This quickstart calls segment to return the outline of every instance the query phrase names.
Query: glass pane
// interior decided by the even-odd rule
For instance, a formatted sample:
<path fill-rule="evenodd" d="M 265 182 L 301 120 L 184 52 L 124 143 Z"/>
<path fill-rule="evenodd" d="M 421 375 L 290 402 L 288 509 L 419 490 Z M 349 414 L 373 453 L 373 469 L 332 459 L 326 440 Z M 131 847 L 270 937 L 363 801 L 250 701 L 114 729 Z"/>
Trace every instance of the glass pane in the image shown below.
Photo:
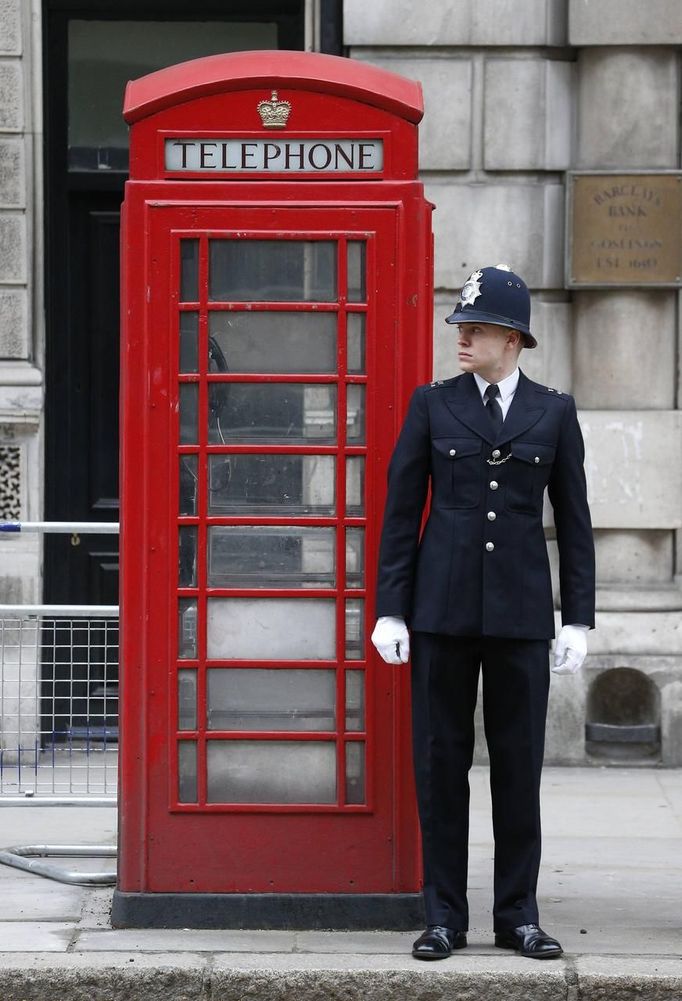
<path fill-rule="evenodd" d="M 277 49 L 277 23 L 241 22 L 237 20 L 195 21 L 150 20 L 146 21 L 97 19 L 69 20 L 68 54 L 69 150 L 69 166 L 84 169 L 127 169 L 128 130 L 121 114 L 122 97 L 127 81 L 167 66 L 206 55 L 242 50 Z M 161 16 L 164 7 L 157 5 Z"/>
<path fill-rule="evenodd" d="M 179 741 L 178 746 L 178 800 L 182 803 L 196 803 L 198 798 L 197 783 L 197 746 L 196 741 Z"/>
<path fill-rule="evenodd" d="M 197 655 L 197 603 L 195 598 L 179 598 L 178 603 L 178 658 L 196 659 Z"/>
<path fill-rule="evenodd" d="M 180 351 L 179 372 L 184 373 L 198 373 L 198 334 L 199 314 L 195 312 L 180 312 Z"/>
<path fill-rule="evenodd" d="M 185 302 L 197 302 L 199 298 L 198 280 L 199 260 L 199 239 L 182 239 L 180 243 L 181 266 L 180 285 L 180 301 Z"/>
<path fill-rule="evenodd" d="M 224 514 L 263 513 L 274 515 L 295 514 L 333 514 L 335 507 L 335 456 L 301 455 L 242 455 L 209 455 L 209 514 Z"/>
<path fill-rule="evenodd" d="M 364 588 L 364 528 L 356 527 L 346 529 L 346 587 L 351 588 Z"/>
<path fill-rule="evenodd" d="M 180 444 L 198 444 L 198 408 L 199 388 L 197 383 L 181 383 L 179 387 L 179 413 L 180 435 Z"/>
<path fill-rule="evenodd" d="M 346 696 L 345 719 L 345 727 L 347 731 L 364 731 L 365 727 L 365 679 L 364 672 L 360 670 L 346 670 L 345 675 Z"/>
<path fill-rule="evenodd" d="M 253 669 L 212 669 L 207 672 L 208 684 L 207 704 L 208 714 L 207 727 L 214 730 L 277 731 L 334 731 L 336 726 L 335 708 L 336 698 L 336 672 L 332 670 Z"/>
<path fill-rule="evenodd" d="M 300 741 L 212 740 L 207 743 L 208 801 L 227 803 L 314 803 L 328 804 L 336 802 L 336 749 L 333 741 Z"/>
<path fill-rule="evenodd" d="M 345 655 L 347 660 L 359 660 L 364 658 L 364 599 L 347 599 L 345 610 L 345 626 L 346 630 L 345 645 Z"/>
<path fill-rule="evenodd" d="M 178 673 L 178 730 L 195 730 L 197 725 L 197 674 L 196 670 L 180 669 Z"/>
<path fill-rule="evenodd" d="M 349 384 L 347 388 L 347 439 L 349 444 L 356 445 L 365 444 L 365 385 Z"/>
<path fill-rule="evenodd" d="M 230 240 L 209 240 L 209 298 L 213 301 L 307 301 L 331 302 L 337 299 L 336 279 L 337 275 L 336 257 L 337 245 L 330 241 L 262 240 L 234 239 Z"/>
<path fill-rule="evenodd" d="M 179 458 L 179 515 L 184 516 L 192 516 L 197 514 L 198 455 L 182 454 Z"/>
<path fill-rule="evenodd" d="M 331 528 L 268 526 L 253 527 L 233 526 L 215 526 L 208 529 L 208 585 L 216 587 L 334 587 L 336 582 L 335 565 L 336 559 L 335 530 Z"/>
<path fill-rule="evenodd" d="M 336 619 L 334 599 L 263 598 L 208 598 L 208 658 L 235 659 L 243 658 L 277 660 L 301 659 L 306 660 L 331 660 L 335 658 Z"/>
<path fill-rule="evenodd" d="M 366 302 L 365 263 L 365 251 L 366 245 L 364 241 L 349 241 L 347 245 L 348 279 L 348 302 Z"/>
<path fill-rule="evenodd" d="M 365 335 L 366 313 L 347 313 L 347 369 L 350 374 L 365 374 Z"/>
<path fill-rule="evenodd" d="M 196 565 L 197 549 L 197 526 L 181 526 L 179 530 L 178 587 L 196 587 L 197 583 Z"/>
<path fill-rule="evenodd" d="M 337 367 L 337 312 L 247 311 L 229 311 L 209 312 L 209 371 L 238 373 L 275 373 L 326 374 L 335 372 Z"/>
<path fill-rule="evenodd" d="M 346 458 L 346 515 L 353 517 L 363 517 L 365 512 L 364 499 L 365 456 L 351 456 Z"/>
<path fill-rule="evenodd" d="M 307 444 L 314 442 L 332 445 L 336 440 L 336 385 L 308 385 L 288 383 L 215 383 L 209 385 L 209 441 L 215 443 L 233 443 Z"/>
<path fill-rule="evenodd" d="M 360 741 L 346 742 L 345 748 L 346 766 L 346 803 L 351 804 L 362 804 L 366 803 L 365 784 L 365 743 Z"/>

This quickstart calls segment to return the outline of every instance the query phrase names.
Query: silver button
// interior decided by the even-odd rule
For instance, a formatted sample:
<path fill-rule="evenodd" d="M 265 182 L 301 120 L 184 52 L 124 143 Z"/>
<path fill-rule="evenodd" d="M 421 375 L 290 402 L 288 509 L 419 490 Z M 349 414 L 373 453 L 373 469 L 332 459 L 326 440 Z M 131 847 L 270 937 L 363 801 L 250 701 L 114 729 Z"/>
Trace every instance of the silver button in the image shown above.
<path fill-rule="evenodd" d="M 494 449 L 492 453 L 492 457 L 493 459 L 497 459 L 500 457 L 501 453 L 499 449 Z"/>
<path fill-rule="evenodd" d="M 491 480 L 489 485 L 491 490 L 497 490 L 499 485 L 498 482 L 493 480 L 492 482 Z"/>
<path fill-rule="evenodd" d="M 497 516 L 495 512 L 494 511 L 490 511 L 487 513 L 487 517 L 489 521 L 495 521 Z"/>
<path fill-rule="evenodd" d="M 449 455 L 451 456 L 455 456 L 456 454 L 456 448 L 455 450 L 454 448 L 449 450 Z"/>
<path fill-rule="evenodd" d="M 534 460 L 535 464 L 539 464 L 540 460 L 541 459 L 537 456 L 535 456 Z"/>
<path fill-rule="evenodd" d="M 494 551 L 495 547 L 493 542 L 487 542 L 485 546 L 486 550 L 490 552 Z"/>

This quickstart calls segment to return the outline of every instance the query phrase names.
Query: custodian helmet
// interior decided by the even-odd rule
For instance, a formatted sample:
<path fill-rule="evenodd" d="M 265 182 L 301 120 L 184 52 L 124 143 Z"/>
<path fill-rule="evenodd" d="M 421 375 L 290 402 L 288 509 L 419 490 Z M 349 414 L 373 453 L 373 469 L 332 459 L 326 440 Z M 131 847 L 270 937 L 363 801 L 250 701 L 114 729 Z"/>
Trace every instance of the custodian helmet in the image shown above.
<path fill-rule="evenodd" d="M 496 324 L 518 330 L 523 336 L 524 347 L 533 348 L 538 344 L 530 331 L 530 294 L 525 282 L 506 265 L 498 265 L 477 270 L 468 278 L 461 291 L 460 298 L 452 314 L 445 319 L 447 323 L 454 324 L 474 322 Z"/>

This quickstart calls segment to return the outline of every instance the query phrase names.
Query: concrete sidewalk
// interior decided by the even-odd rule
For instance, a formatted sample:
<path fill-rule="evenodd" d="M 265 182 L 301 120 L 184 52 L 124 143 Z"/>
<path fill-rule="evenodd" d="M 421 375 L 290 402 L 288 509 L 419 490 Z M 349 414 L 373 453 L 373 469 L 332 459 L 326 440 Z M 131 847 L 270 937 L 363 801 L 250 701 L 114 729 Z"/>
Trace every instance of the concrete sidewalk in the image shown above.
<path fill-rule="evenodd" d="M 486 769 L 473 769 L 470 875 L 471 926 L 468 949 L 440 963 L 418 963 L 409 956 L 413 933 L 159 930 L 111 930 L 108 918 L 111 890 L 68 886 L 0 865 L 0 1001 L 116 1001 L 141 997 L 200 1001 L 349 999 L 361 993 L 367 1001 L 403 998 L 502 1001 L 552 999 L 571 1001 L 682 999 L 682 771 L 647 769 L 546 769 L 543 784 L 545 846 L 540 885 L 541 924 L 560 939 L 566 952 L 563 959 L 541 963 L 493 948 L 491 907 L 492 839 Z M 114 843 L 116 818 L 112 809 L 1 807 L 0 846 L 42 843 Z M 66 868 L 109 869 L 112 860 L 62 860 Z"/>

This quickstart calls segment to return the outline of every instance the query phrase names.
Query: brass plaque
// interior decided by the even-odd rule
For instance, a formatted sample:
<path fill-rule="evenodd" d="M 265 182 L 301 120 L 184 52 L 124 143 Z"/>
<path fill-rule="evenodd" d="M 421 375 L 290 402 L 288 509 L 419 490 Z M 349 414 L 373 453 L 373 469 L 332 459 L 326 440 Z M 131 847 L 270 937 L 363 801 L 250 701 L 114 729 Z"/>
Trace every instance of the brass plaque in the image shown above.
<path fill-rule="evenodd" d="M 569 204 L 568 235 L 569 285 L 607 286 L 628 285 L 680 285 L 682 273 L 682 175 L 673 173 L 621 174 L 576 174 L 570 175 L 572 186 Z"/>

